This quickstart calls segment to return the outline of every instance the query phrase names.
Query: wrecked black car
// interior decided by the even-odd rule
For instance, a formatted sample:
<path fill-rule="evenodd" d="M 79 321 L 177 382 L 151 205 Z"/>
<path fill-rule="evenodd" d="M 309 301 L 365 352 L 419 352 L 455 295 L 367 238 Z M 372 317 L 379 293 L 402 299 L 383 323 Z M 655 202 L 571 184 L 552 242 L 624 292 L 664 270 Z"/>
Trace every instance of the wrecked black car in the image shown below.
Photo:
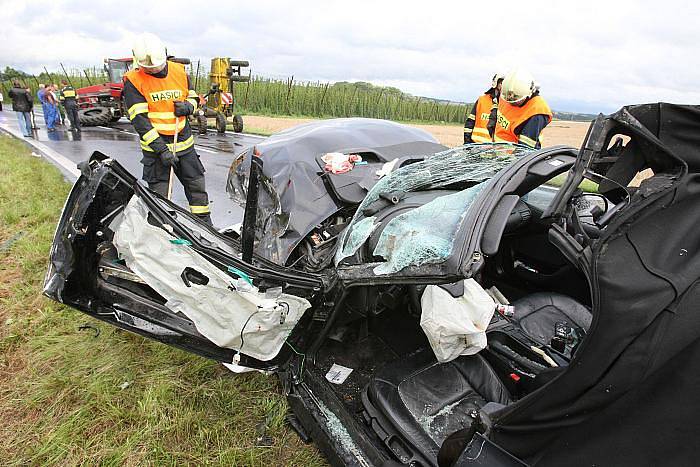
<path fill-rule="evenodd" d="M 246 209 L 242 225 L 218 231 L 201 223 L 187 211 L 149 191 L 114 160 L 95 152 L 69 197 L 55 236 L 44 291 L 47 296 L 122 328 L 222 362 L 277 372 L 295 417 L 290 422 L 304 439 L 313 440 L 333 465 L 689 465 L 695 463 L 700 401 L 695 392 L 700 382 L 700 315 L 696 313 L 700 296 L 700 107 L 663 104 L 630 106 L 593 121 L 582 148 L 554 147 L 536 150 L 505 144 L 475 144 L 447 149 L 424 133 L 388 122 L 348 119 L 311 124 L 281 133 L 239 155 L 231 168 L 227 190 Z M 597 184 L 597 194 L 581 191 L 584 178 Z M 328 167 L 328 154 L 344 162 L 339 171 Z"/>

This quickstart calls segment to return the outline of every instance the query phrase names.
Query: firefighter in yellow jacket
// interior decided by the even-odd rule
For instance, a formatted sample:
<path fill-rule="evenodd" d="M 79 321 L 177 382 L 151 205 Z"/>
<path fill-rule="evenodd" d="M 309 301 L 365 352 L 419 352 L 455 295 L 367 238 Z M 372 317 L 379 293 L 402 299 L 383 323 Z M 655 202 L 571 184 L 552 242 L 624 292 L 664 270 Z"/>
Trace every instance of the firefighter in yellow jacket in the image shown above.
<path fill-rule="evenodd" d="M 541 131 L 552 121 L 552 112 L 545 100 L 539 94 L 539 89 L 530 73 L 521 69 L 506 74 L 503 82 L 498 107 L 496 127 L 494 137 L 494 142 L 506 142 L 517 143 L 539 149 L 541 145 Z"/>
<path fill-rule="evenodd" d="M 145 33 L 138 37 L 132 50 L 135 68 L 125 74 L 123 95 L 129 118 L 139 136 L 143 157 L 143 178 L 148 184 L 150 189 L 163 196 L 167 196 L 171 167 L 182 184 L 192 213 L 211 225 L 209 201 L 205 185 L 204 168 L 195 150 L 192 132 L 187 118 L 196 108 L 198 96 L 191 85 L 183 65 L 167 60 L 167 52 L 161 41 L 153 34 Z M 173 143 L 177 134 L 176 151 Z"/>
<path fill-rule="evenodd" d="M 477 100 L 474 104 L 470 113 L 467 118 L 464 128 L 464 143 L 477 143 L 492 142 L 496 123 L 496 114 L 502 83 L 504 75 L 497 73 L 492 77 L 491 87 L 482 95 Z"/>

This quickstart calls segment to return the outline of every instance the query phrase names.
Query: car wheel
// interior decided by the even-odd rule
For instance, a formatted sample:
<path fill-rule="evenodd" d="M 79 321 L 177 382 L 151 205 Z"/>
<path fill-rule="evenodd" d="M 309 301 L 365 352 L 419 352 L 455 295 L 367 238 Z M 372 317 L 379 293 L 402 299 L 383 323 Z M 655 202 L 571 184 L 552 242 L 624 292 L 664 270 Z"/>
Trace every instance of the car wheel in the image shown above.
<path fill-rule="evenodd" d="M 237 114 L 238 115 L 234 115 L 233 120 L 233 131 L 237 133 L 241 133 L 243 130 L 243 121 L 242 116 Z"/>
<path fill-rule="evenodd" d="M 226 117 L 223 113 L 217 113 L 216 120 L 216 129 L 219 134 L 221 134 L 225 133 L 227 124 Z"/>

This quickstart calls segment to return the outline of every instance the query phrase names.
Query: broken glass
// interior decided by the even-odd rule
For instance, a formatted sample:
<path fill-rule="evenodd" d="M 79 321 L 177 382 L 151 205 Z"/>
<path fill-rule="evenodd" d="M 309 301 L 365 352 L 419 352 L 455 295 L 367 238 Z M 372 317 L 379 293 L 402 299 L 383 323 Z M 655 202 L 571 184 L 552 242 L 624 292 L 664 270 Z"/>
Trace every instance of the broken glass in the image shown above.
<path fill-rule="evenodd" d="M 445 188 L 464 190 L 437 199 L 415 210 L 417 214 L 405 213 L 392 220 L 387 227 L 388 232 L 383 232 L 374 254 L 384 257 L 389 262 L 374 269 L 376 274 L 385 274 L 398 271 L 410 264 L 415 265 L 439 262 L 445 259 L 451 252 L 453 239 L 469 206 L 481 188 L 475 188 L 481 183 L 490 179 L 521 156 L 531 153 L 532 149 L 506 144 L 495 143 L 467 145 L 443 151 L 421 161 L 400 168 L 378 181 L 360 205 L 344 235 L 335 258 L 336 265 L 345 258 L 354 254 L 369 236 L 365 213 L 377 213 L 371 206 L 381 198 L 401 197 L 403 193 Z M 402 238 L 399 250 L 395 252 L 397 238 Z M 436 225 L 440 226 L 441 232 L 435 232 Z M 415 240 L 421 240 L 421 245 L 414 244 Z M 400 226 L 407 221 L 410 225 Z M 409 250 L 422 250 L 410 253 Z"/>
<path fill-rule="evenodd" d="M 338 255 L 343 258 L 354 255 L 360 247 L 369 237 L 376 228 L 375 217 L 367 217 L 357 222 L 352 230 L 346 228 L 341 241 L 343 246 Z M 345 235 L 349 235 L 349 238 L 345 239 Z"/>
<path fill-rule="evenodd" d="M 462 191 L 440 197 L 424 205 L 395 217 L 386 226 L 382 232 L 374 252 L 374 256 L 382 256 L 386 261 L 373 269 L 375 274 L 388 274 L 395 273 L 408 266 L 414 266 L 441 262 L 448 258 L 452 252 L 453 240 L 457 230 L 467 210 L 486 183 L 481 183 Z"/>

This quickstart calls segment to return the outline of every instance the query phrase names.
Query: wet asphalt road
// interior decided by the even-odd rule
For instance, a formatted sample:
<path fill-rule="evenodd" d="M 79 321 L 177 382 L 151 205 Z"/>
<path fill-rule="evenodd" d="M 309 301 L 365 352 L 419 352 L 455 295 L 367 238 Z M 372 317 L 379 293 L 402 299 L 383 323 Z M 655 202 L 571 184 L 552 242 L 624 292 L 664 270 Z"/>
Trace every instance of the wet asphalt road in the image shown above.
<path fill-rule="evenodd" d="M 34 130 L 34 140 L 40 142 L 76 164 L 89 158 L 94 151 L 99 151 L 115 159 L 134 175 L 140 178 L 142 171 L 141 161 L 142 154 L 140 149 L 138 136 L 128 121 L 123 119 L 109 127 L 84 127 L 82 133 L 71 132 L 59 125 L 55 133 L 48 133 L 40 110 L 35 109 L 36 123 L 40 130 Z M 225 186 L 230 164 L 236 155 L 246 148 L 262 140 L 260 136 L 230 133 L 219 135 L 212 131 L 206 136 L 195 135 L 196 141 L 195 147 L 206 170 L 207 191 L 210 199 L 213 223 L 220 228 L 242 221 L 242 209 L 231 201 L 226 193 Z M 5 110 L 0 113 L 0 122 L 19 134 L 15 112 Z M 176 203 L 186 207 L 188 204 L 181 185 L 176 180 L 173 191 L 173 199 Z M 76 176 L 62 170 L 71 181 L 75 181 Z"/>

